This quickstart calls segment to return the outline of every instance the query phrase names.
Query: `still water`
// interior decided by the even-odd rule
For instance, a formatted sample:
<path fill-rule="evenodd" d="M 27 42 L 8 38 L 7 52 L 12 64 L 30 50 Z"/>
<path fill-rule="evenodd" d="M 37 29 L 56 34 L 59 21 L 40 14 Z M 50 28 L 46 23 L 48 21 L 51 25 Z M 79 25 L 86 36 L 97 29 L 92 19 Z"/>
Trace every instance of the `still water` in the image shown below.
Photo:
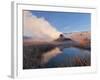
<path fill-rule="evenodd" d="M 78 48 L 73 47 L 61 49 L 59 48 L 60 47 L 56 48 L 50 52 L 45 54 L 44 57 L 45 61 L 44 59 L 44 68 L 48 68 L 61 67 L 68 67 L 83 66 L 90 66 L 91 59 L 90 61 L 91 54 L 89 50 L 86 50 Z M 46 60 L 45 58 L 46 55 Z"/>

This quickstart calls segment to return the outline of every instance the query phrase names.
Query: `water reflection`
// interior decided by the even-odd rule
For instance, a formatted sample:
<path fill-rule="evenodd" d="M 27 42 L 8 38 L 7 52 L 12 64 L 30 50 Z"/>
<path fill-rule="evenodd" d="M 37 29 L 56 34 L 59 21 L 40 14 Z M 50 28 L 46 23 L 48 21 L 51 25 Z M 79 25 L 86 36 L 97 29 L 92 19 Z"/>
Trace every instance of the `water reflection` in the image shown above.
<path fill-rule="evenodd" d="M 43 54 L 42 57 L 41 62 L 42 64 L 46 63 L 51 59 L 59 54 L 63 53 L 62 52 L 60 49 L 60 48 L 57 47 L 52 50 Z"/>
<path fill-rule="evenodd" d="M 24 46 L 23 51 L 23 69 L 30 69 L 43 68 L 47 68 L 62 67 L 69 67 L 84 66 L 90 66 L 91 64 L 91 57 L 90 50 L 88 49 L 81 48 L 77 47 L 73 47 L 72 48 L 71 43 L 70 41 L 70 45 L 65 45 L 65 43 L 56 43 L 56 46 L 54 43 L 52 44 L 38 45 Z M 66 44 L 68 44 L 67 42 Z"/>
<path fill-rule="evenodd" d="M 42 64 L 46 65 L 44 67 L 48 68 L 57 67 L 71 67 L 74 66 L 72 67 L 77 66 L 89 66 L 90 64 L 90 51 L 77 48 L 73 48 L 75 47 L 61 49 L 58 47 L 44 54 L 42 58 Z"/>

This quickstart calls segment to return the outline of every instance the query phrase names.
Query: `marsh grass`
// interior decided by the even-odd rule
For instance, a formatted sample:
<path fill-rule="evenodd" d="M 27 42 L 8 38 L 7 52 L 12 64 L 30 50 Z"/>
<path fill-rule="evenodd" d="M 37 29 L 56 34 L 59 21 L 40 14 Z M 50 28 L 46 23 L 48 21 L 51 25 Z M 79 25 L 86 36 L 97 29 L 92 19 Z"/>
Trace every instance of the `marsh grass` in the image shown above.
<path fill-rule="evenodd" d="M 73 67 L 82 66 L 89 66 L 90 64 L 90 56 L 87 57 L 82 59 L 82 58 L 79 57 L 69 58 L 67 55 L 66 59 L 67 63 L 66 61 L 67 64 L 61 63 L 57 63 L 59 64 L 52 63 L 54 66 L 46 64 L 41 64 L 42 59 L 42 55 L 47 53 L 48 52 L 49 52 L 55 48 L 55 47 L 59 47 L 62 52 L 65 47 L 66 49 L 65 42 L 63 45 L 59 44 L 59 45 L 52 44 L 48 44 L 34 45 L 23 45 L 23 69 L 32 69 L 43 68 L 47 68 L 62 67 L 71 67 L 75 66 Z M 90 51 L 90 47 L 86 48 L 86 47 L 80 45 L 77 45 L 73 47 L 79 48 L 84 50 L 85 49 Z M 69 62 L 72 60 L 73 60 L 73 63 Z"/>

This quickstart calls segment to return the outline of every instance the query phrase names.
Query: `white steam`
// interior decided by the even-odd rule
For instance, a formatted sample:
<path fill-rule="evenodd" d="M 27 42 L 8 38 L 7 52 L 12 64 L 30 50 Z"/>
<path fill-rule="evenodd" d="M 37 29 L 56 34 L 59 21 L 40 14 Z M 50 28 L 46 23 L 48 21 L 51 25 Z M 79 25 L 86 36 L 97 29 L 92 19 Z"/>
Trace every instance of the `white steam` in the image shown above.
<path fill-rule="evenodd" d="M 58 31 L 49 23 L 49 22 L 42 17 L 38 17 L 34 15 L 31 15 L 33 14 L 29 11 L 24 11 L 24 36 L 29 36 L 36 40 L 40 39 L 47 40 L 53 40 L 58 38 L 60 36 L 58 35 L 62 33 Z"/>

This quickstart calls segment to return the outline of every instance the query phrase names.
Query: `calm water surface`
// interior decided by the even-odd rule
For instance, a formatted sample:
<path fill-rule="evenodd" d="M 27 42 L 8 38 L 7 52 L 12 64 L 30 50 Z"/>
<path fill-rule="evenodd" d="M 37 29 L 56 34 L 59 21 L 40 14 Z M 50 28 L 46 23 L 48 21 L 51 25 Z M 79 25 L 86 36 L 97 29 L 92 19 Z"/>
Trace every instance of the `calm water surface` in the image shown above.
<path fill-rule="evenodd" d="M 54 67 L 68 67 L 81 66 L 89 66 L 90 64 L 90 51 L 89 50 L 85 50 L 77 48 L 76 48 L 70 47 L 72 48 L 65 48 L 61 50 L 60 48 L 58 49 L 62 52 L 61 53 L 56 55 L 57 56 L 54 56 L 49 60 L 48 61 L 45 65 L 45 67 L 49 67 L 47 68 Z"/>

